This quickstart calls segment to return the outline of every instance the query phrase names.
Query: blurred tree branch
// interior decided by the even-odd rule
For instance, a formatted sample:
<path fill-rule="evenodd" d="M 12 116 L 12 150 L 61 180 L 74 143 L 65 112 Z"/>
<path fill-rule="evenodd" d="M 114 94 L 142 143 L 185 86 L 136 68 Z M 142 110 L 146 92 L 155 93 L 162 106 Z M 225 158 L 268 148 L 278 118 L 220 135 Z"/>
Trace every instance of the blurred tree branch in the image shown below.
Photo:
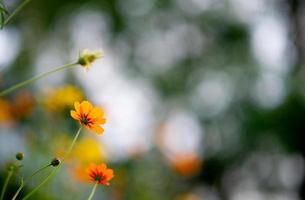
<path fill-rule="evenodd" d="M 305 63 L 305 36 L 304 25 L 305 25 L 303 17 L 304 17 L 304 10 L 305 12 L 304 5 L 305 4 L 304 0 L 287 0 L 289 11 L 289 15 L 290 29 L 293 39 L 293 44 L 295 45 L 296 51 L 296 61 L 295 65 L 294 74 L 299 74 L 297 73 L 301 70 L 301 66 Z"/>

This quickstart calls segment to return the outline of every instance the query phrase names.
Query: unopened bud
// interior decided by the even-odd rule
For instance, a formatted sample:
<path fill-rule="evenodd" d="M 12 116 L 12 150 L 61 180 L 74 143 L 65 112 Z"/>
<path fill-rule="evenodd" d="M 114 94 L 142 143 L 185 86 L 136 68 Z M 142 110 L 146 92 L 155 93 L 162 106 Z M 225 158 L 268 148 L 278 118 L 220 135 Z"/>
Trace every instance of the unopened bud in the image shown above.
<path fill-rule="evenodd" d="M 101 58 L 102 56 L 102 51 L 99 50 L 95 51 L 91 51 L 87 49 L 85 49 L 80 55 L 78 60 L 78 64 L 82 65 L 87 71 L 91 66 L 92 63 L 97 59 Z"/>
<path fill-rule="evenodd" d="M 61 163 L 60 159 L 56 158 L 55 158 L 51 161 L 51 165 L 55 167 L 56 166 L 57 166 Z"/>
<path fill-rule="evenodd" d="M 18 152 L 16 155 L 16 159 L 19 160 L 23 160 L 24 156 L 25 155 L 21 152 Z"/>

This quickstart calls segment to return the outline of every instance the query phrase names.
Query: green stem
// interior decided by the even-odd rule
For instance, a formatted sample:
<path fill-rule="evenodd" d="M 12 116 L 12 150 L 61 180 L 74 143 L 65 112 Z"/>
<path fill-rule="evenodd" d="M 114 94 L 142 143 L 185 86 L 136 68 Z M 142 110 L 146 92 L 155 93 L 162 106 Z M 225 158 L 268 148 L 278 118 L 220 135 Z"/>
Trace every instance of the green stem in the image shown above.
<path fill-rule="evenodd" d="M 22 178 L 21 183 L 21 184 L 13 197 L 12 200 L 15 200 L 20 192 L 23 188 L 24 186 L 24 182 Z"/>
<path fill-rule="evenodd" d="M 93 197 L 95 193 L 98 183 L 99 182 L 96 182 L 87 200 L 92 200 Z"/>
<path fill-rule="evenodd" d="M 4 96 L 13 91 L 29 84 L 42 78 L 59 71 L 72 67 L 78 64 L 75 61 L 74 63 L 70 63 L 57 68 L 52 70 L 36 76 L 34 77 L 17 84 L 12 86 L 5 90 L 0 92 L 0 96 Z"/>
<path fill-rule="evenodd" d="M 3 200 L 5 193 L 7 187 L 10 179 L 13 174 L 13 170 L 9 170 L 8 174 L 5 180 L 3 188 L 2 188 L 0 200 Z"/>
<path fill-rule="evenodd" d="M 25 200 L 27 199 L 40 189 L 40 187 L 41 187 L 46 183 L 54 176 L 56 175 L 56 174 L 59 170 L 63 164 L 64 162 L 71 152 L 80 134 L 82 127 L 82 125 L 78 130 L 72 142 L 69 147 L 67 152 L 65 154 L 60 165 L 55 168 L 44 180 L 29 193 L 21 200 Z"/>
<path fill-rule="evenodd" d="M 24 181 L 22 178 L 21 183 L 18 189 L 12 199 L 13 200 L 15 200 L 22 189 L 27 182 L 34 176 L 45 169 L 51 166 L 51 164 L 47 164 L 49 165 L 46 165 L 42 167 L 37 170 L 30 176 L 26 179 Z"/>
<path fill-rule="evenodd" d="M 6 20 L 5 20 L 3 25 L 6 25 L 11 19 L 12 18 L 27 4 L 32 0 L 24 0 L 14 11 L 10 14 Z"/>

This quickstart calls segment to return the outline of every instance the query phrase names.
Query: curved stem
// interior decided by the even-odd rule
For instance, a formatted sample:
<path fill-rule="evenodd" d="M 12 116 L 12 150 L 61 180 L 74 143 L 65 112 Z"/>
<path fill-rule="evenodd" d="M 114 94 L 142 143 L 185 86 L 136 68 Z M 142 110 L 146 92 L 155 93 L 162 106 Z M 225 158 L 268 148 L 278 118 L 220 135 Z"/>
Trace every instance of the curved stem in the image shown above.
<path fill-rule="evenodd" d="M 14 11 L 10 14 L 4 22 L 3 25 L 6 25 L 11 19 L 12 18 L 27 4 L 32 0 L 24 0 Z"/>
<path fill-rule="evenodd" d="M 7 187 L 10 179 L 13 174 L 13 170 L 9 170 L 8 174 L 5 180 L 1 193 L 0 200 L 3 200 L 5 193 Z"/>
<path fill-rule="evenodd" d="M 31 83 L 49 75 L 62 70 L 72 67 L 78 64 L 75 61 L 74 63 L 70 63 L 57 68 L 47 72 L 41 74 L 29 79 L 12 86 L 5 90 L 0 92 L 0 96 L 4 96 L 15 90 L 16 90 Z"/>
<path fill-rule="evenodd" d="M 98 183 L 99 182 L 96 182 L 87 200 L 92 200 L 93 197 L 95 193 Z"/>
<path fill-rule="evenodd" d="M 26 179 L 24 181 L 22 178 L 21 183 L 18 189 L 12 199 L 13 200 L 15 200 L 22 189 L 27 182 L 34 176 L 45 169 L 51 166 L 51 164 L 47 164 L 49 165 L 46 165 L 42 167 L 37 170 L 30 176 Z"/>
<path fill-rule="evenodd" d="M 46 183 L 54 176 L 56 175 L 56 174 L 60 169 L 64 162 L 71 152 L 80 134 L 82 127 L 82 125 L 78 130 L 72 142 L 69 147 L 67 152 L 65 154 L 60 165 L 55 168 L 44 180 L 29 193 L 21 200 L 25 200 L 27 199 L 40 189 L 40 187 L 41 187 Z"/>

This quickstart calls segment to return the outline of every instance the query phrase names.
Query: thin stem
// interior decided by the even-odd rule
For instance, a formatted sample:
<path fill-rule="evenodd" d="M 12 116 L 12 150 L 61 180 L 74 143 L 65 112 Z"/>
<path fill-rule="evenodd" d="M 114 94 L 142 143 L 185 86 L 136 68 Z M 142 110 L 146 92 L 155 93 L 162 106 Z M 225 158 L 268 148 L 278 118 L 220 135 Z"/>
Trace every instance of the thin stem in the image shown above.
<path fill-rule="evenodd" d="M 93 197 L 95 193 L 98 183 L 97 180 L 87 200 L 92 200 Z"/>
<path fill-rule="evenodd" d="M 26 200 L 27 199 L 31 196 L 37 191 L 54 176 L 56 175 L 56 174 L 60 169 L 64 162 L 71 152 L 79 136 L 82 129 L 82 125 L 78 130 L 72 142 L 69 147 L 67 152 L 65 154 L 60 165 L 55 168 L 44 180 L 22 199 L 22 200 Z"/>
<path fill-rule="evenodd" d="M 46 165 L 42 167 L 37 170 L 31 175 L 26 179 L 24 181 L 22 178 L 21 183 L 18 189 L 12 199 L 13 200 L 15 200 L 22 189 L 27 182 L 34 176 L 45 169 L 51 166 L 51 164 L 47 164 L 49 165 Z"/>
<path fill-rule="evenodd" d="M 9 170 L 8 174 L 5 180 L 3 188 L 2 188 L 0 200 L 3 200 L 5 193 L 7 187 L 10 179 L 13 174 L 13 170 Z"/>
<path fill-rule="evenodd" d="M 21 183 L 21 184 L 13 197 L 12 200 L 15 200 L 20 192 L 23 188 L 24 186 L 24 182 L 22 178 Z"/>
<path fill-rule="evenodd" d="M 12 18 L 27 4 L 32 0 L 24 0 L 12 13 L 8 16 L 6 20 L 5 20 L 3 25 L 6 25 L 11 19 Z"/>
<path fill-rule="evenodd" d="M 35 171 L 33 174 L 26 179 L 25 178 L 25 182 L 26 182 L 31 178 L 40 172 L 47 168 L 51 166 L 51 164 L 48 164 L 44 166 Z"/>
<path fill-rule="evenodd" d="M 42 78 L 59 71 L 72 67 L 78 64 L 75 61 L 74 63 L 70 63 L 57 68 L 47 72 L 41 74 L 29 79 L 12 86 L 5 90 L 0 92 L 0 96 L 4 96 L 15 90 L 27 85 Z"/>

